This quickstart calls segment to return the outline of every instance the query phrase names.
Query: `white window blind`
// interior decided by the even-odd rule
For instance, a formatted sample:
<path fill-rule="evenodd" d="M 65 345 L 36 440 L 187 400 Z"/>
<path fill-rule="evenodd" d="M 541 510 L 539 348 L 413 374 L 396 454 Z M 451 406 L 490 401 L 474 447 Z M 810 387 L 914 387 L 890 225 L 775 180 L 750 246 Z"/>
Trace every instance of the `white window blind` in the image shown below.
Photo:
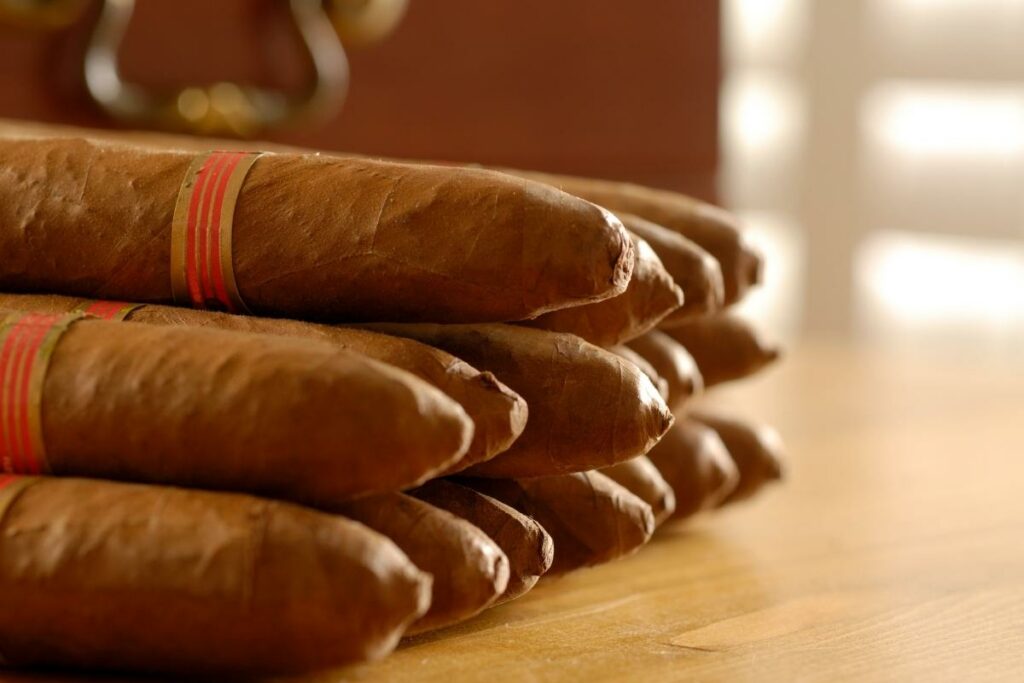
<path fill-rule="evenodd" d="M 966 344 L 1024 341 L 1024 0 L 724 0 L 726 77 L 722 91 L 722 190 L 728 204 L 750 218 L 753 232 L 781 262 L 770 262 L 769 287 L 748 309 L 782 330 L 845 334 L 894 341 Z"/>

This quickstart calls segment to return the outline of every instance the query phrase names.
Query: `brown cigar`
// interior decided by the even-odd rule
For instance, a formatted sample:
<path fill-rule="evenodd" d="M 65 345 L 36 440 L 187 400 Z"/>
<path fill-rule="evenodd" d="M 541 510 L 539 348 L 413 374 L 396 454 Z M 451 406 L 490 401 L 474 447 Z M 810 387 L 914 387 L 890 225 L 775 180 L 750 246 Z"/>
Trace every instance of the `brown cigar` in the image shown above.
<path fill-rule="evenodd" d="M 551 566 L 553 560 L 554 548 L 551 537 L 542 526 L 532 519 L 496 499 L 457 483 L 442 479 L 436 479 L 408 492 L 413 496 L 464 519 L 487 534 L 501 549 L 508 558 L 510 571 L 508 585 L 495 604 L 507 602 L 528 592 Z"/>
<path fill-rule="evenodd" d="M 180 191 L 197 154 L 68 138 L 7 139 L 0 139 L 0 235 L 0 290 L 43 291 L 156 303 L 172 302 L 172 279 L 191 272 L 202 281 L 194 295 L 200 303 L 230 299 L 232 276 L 242 303 L 257 314 L 317 319 L 464 322 L 522 320 L 567 306 L 593 302 L 623 293 L 630 278 L 633 262 L 632 244 L 618 219 L 594 205 L 544 185 L 489 171 L 293 153 L 269 153 L 257 158 L 242 180 L 233 217 L 214 228 L 219 191 L 218 179 L 230 179 L 229 161 L 196 176 L 197 210 Z M 190 226 L 182 235 L 197 235 L 193 251 L 182 245 L 183 262 L 172 269 L 172 229 L 176 215 Z M 215 252 L 229 231 L 231 251 Z M 226 262 L 229 274 L 216 275 Z"/>
<path fill-rule="evenodd" d="M 740 475 L 737 466 L 723 442 L 715 431 L 693 420 L 687 419 L 678 421 L 659 443 L 649 452 L 648 457 L 675 492 L 676 506 L 673 517 L 679 519 L 690 517 L 702 511 L 718 506 L 738 486 Z"/>
<path fill-rule="evenodd" d="M 527 401 L 531 415 L 521 437 L 506 451 L 491 460 L 464 470 L 467 475 L 505 478 L 547 476 L 608 466 L 644 454 L 669 427 L 673 419 L 658 391 L 635 366 L 572 335 L 535 330 L 512 325 L 421 325 L 376 324 L 367 327 L 381 332 L 413 338 L 452 353 L 480 369 L 490 371 Z"/>
<path fill-rule="evenodd" d="M 662 265 L 657 255 L 646 242 L 632 235 L 635 257 L 634 273 L 624 294 L 599 302 L 557 310 L 523 323 L 528 326 L 559 332 L 572 333 L 598 346 L 612 346 L 640 336 L 652 328 L 684 303 L 683 292 Z"/>
<path fill-rule="evenodd" d="M 463 480 L 467 485 L 499 500 L 535 519 L 550 533 L 554 542 L 554 562 L 548 573 L 554 575 L 602 563 L 632 554 L 649 540 L 655 527 L 652 509 L 638 497 L 598 471 L 526 480 L 478 479 Z"/>
<path fill-rule="evenodd" d="M 39 415 L 39 448 L 17 450 L 25 472 L 48 471 L 55 475 L 82 476 L 253 492 L 315 503 L 332 503 L 355 496 L 415 485 L 458 460 L 472 438 L 472 424 L 461 407 L 443 393 L 406 372 L 321 342 L 266 335 L 79 319 L 57 338 L 33 408 L 25 415 Z M 18 338 L 14 329 L 39 318 L 31 314 L 12 314 L 13 325 L 4 340 L 6 350 Z M 36 434 L 34 430 L 21 430 L 24 440 Z M 12 361 L 7 370 L 28 367 Z"/>
<path fill-rule="evenodd" d="M 0 497 L 6 499 L 0 523 L 0 632 L 5 664 L 188 674 L 299 673 L 382 656 L 393 648 L 405 628 L 428 608 L 431 583 L 390 540 L 351 521 L 288 504 L 239 495 L 78 479 L 6 478 Z"/>
<path fill-rule="evenodd" d="M 91 314 L 156 325 L 202 327 L 315 339 L 370 357 L 409 372 L 437 387 L 462 406 L 474 423 L 474 435 L 466 454 L 446 471 L 455 471 L 486 460 L 507 449 L 525 427 L 528 412 L 526 402 L 489 373 L 482 373 L 456 357 L 415 341 L 365 331 L 291 320 L 263 318 L 156 305 L 115 304 L 53 295 L 13 295 L 0 293 L 0 308 L 60 314 L 82 309 Z"/>
<path fill-rule="evenodd" d="M 657 389 L 661 397 L 667 402 L 670 397 L 670 390 L 669 385 L 666 379 L 660 376 L 654 366 L 638 353 L 628 346 L 624 345 L 619 345 L 606 349 L 610 352 L 622 358 L 635 366 L 648 378 Z"/>
<path fill-rule="evenodd" d="M 631 342 L 627 347 L 642 357 L 664 381 L 667 387 L 667 403 L 674 414 L 679 414 L 689 399 L 703 391 L 703 379 L 694 359 L 687 349 L 671 337 L 659 331 L 655 330 Z"/>
<path fill-rule="evenodd" d="M 721 267 L 716 259 L 693 242 L 676 232 L 628 213 L 617 212 L 616 214 L 630 232 L 645 240 L 653 249 L 672 278 L 684 293 L 684 302 L 682 306 L 665 317 L 660 324 L 668 326 L 717 311 L 724 305 L 724 287 Z"/>
<path fill-rule="evenodd" d="M 724 280 L 724 303 L 729 306 L 742 298 L 747 291 L 761 281 L 763 264 L 762 258 L 747 241 L 733 216 L 720 208 L 671 191 L 655 189 L 627 183 L 533 172 L 508 171 L 516 175 L 543 182 L 617 212 L 632 214 L 674 231 L 691 240 L 714 257 L 720 264 Z"/>
<path fill-rule="evenodd" d="M 645 455 L 601 470 L 600 472 L 633 493 L 650 506 L 653 512 L 655 525 L 658 526 L 670 517 L 675 509 L 675 496 L 673 490 L 650 460 Z"/>
<path fill-rule="evenodd" d="M 691 418 L 716 431 L 739 469 L 739 483 L 728 496 L 722 500 L 722 504 L 728 504 L 749 498 L 766 485 L 783 478 L 783 454 L 784 448 L 779 434 L 772 428 L 766 425 L 743 422 L 732 418 L 696 411 Z"/>
<path fill-rule="evenodd" d="M 756 373 L 779 358 L 781 354 L 779 347 L 766 341 L 763 336 L 746 321 L 732 314 L 721 314 L 704 318 L 700 318 L 681 326 L 663 330 L 685 347 L 695 360 L 703 378 L 705 387 L 711 387 L 725 382 L 744 378 Z"/>
<path fill-rule="evenodd" d="M 505 591 L 509 578 L 509 561 L 503 552 L 484 532 L 465 520 L 423 501 L 401 493 L 389 493 L 335 506 L 335 510 L 390 538 L 419 568 L 433 575 L 432 599 L 429 610 L 408 628 L 407 635 L 446 627 L 474 616 L 490 605 Z"/>

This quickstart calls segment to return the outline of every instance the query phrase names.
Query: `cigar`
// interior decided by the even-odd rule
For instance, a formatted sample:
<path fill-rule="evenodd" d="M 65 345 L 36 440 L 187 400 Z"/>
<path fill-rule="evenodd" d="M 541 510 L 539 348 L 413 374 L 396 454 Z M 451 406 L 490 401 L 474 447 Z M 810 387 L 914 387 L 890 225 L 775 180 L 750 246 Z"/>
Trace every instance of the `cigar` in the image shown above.
<path fill-rule="evenodd" d="M 319 340 L 350 352 L 361 354 L 407 371 L 438 388 L 461 405 L 474 423 L 474 433 L 466 454 L 445 471 L 456 471 L 486 460 L 507 449 L 525 427 L 528 412 L 526 402 L 489 373 L 482 373 L 454 356 L 415 341 L 365 331 L 283 319 L 274 319 L 164 306 L 105 302 L 53 295 L 16 295 L 0 293 L 0 309 L 54 313 L 82 311 L 94 316 L 165 326 L 204 327 L 241 332 L 268 334 Z"/>
<path fill-rule="evenodd" d="M 467 485 L 505 503 L 536 520 L 550 533 L 554 543 L 554 561 L 547 575 L 556 575 L 580 568 L 597 565 L 632 554 L 649 540 L 656 526 L 650 506 L 625 488 L 599 472 L 586 472 L 535 479 L 473 479 L 461 480 Z"/>
<path fill-rule="evenodd" d="M 294 153 L 215 152 L 209 155 L 71 138 L 0 138 L 0 254 L 0 291 L 57 292 L 95 298 L 120 299 L 321 320 L 467 322 L 525 320 L 559 308 L 602 300 L 623 293 L 631 276 L 634 250 L 620 222 L 610 212 L 548 186 L 490 171 Z"/>
<path fill-rule="evenodd" d="M 743 319 L 731 314 L 720 314 L 698 319 L 684 325 L 662 330 L 686 348 L 695 361 L 703 378 L 705 387 L 710 387 L 726 382 L 751 376 L 777 360 L 781 354 L 780 347 L 767 341 L 759 332 Z"/>
<path fill-rule="evenodd" d="M 648 378 L 657 389 L 662 399 L 668 402 L 670 398 L 670 389 L 668 381 L 659 374 L 654 366 L 645 358 L 628 346 L 624 345 L 619 345 L 608 348 L 607 350 L 634 365 Z"/>
<path fill-rule="evenodd" d="M 692 419 L 715 431 L 721 439 L 738 468 L 739 480 L 737 485 L 728 496 L 721 501 L 722 505 L 748 499 L 769 483 L 783 479 L 784 474 L 783 459 L 784 446 L 778 432 L 766 425 L 746 422 L 732 418 L 700 411 L 692 413 Z"/>
<path fill-rule="evenodd" d="M 574 334 L 597 346 L 613 346 L 638 337 L 650 330 L 684 303 L 683 292 L 663 266 L 654 250 L 643 240 L 631 235 L 635 256 L 633 275 L 625 292 L 618 296 L 595 303 L 562 309 L 545 314 L 524 324 L 531 327 Z"/>
<path fill-rule="evenodd" d="M 413 496 L 464 519 L 487 534 L 501 549 L 508 558 L 510 571 L 508 585 L 495 604 L 500 604 L 514 599 L 528 592 L 551 566 L 554 554 L 552 538 L 542 526 L 529 517 L 494 498 L 452 481 L 441 479 L 436 479 L 408 492 Z"/>
<path fill-rule="evenodd" d="M 368 329 L 415 339 L 454 354 L 479 369 L 492 372 L 529 404 L 530 417 L 522 434 L 507 451 L 490 460 L 463 470 L 466 475 L 505 478 L 549 476 L 603 467 L 644 454 L 671 425 L 673 418 L 655 387 L 635 366 L 572 335 L 535 330 L 513 325 L 425 325 L 373 324 Z"/>
<path fill-rule="evenodd" d="M 675 509 L 675 496 L 674 491 L 651 461 L 645 455 L 601 470 L 600 472 L 633 493 L 651 507 L 654 517 L 655 527 L 659 526 L 671 516 Z"/>
<path fill-rule="evenodd" d="M 352 521 L 289 504 L 240 495 L 90 480 L 7 476 L 0 481 L 0 603 L 0 636 L 5 664 L 18 667 L 47 666 L 185 674 L 300 673 L 383 656 L 394 647 L 407 625 L 423 614 L 429 605 L 430 577 L 420 572 L 390 540 Z"/>
<path fill-rule="evenodd" d="M 350 502 L 334 507 L 335 511 L 347 516 L 388 537 L 422 570 L 434 576 L 430 609 L 406 630 L 409 635 L 449 626 L 474 616 L 493 603 L 505 591 L 509 578 L 509 560 L 498 545 L 482 531 L 464 519 L 416 498 L 400 493 L 390 493 Z"/>
<path fill-rule="evenodd" d="M 10 440 L 0 453 L 0 463 L 6 472 L 90 477 L 251 492 L 311 503 L 331 503 L 356 496 L 416 485 L 457 461 L 469 445 L 473 427 L 462 408 L 434 387 L 401 370 L 322 342 L 263 335 L 107 321 L 80 317 L 8 313 L 0 342 L 1 415 L 8 420 Z"/>
<path fill-rule="evenodd" d="M 647 456 L 674 491 L 676 505 L 673 518 L 682 519 L 691 517 L 702 511 L 719 506 L 739 484 L 740 474 L 736 464 L 719 435 L 712 429 L 691 419 L 685 419 L 677 422 Z"/>
<path fill-rule="evenodd" d="M 747 241 L 734 216 L 722 209 L 678 193 L 627 183 L 516 170 L 507 172 L 526 178 L 546 183 L 611 210 L 635 215 L 671 230 L 691 240 L 714 257 L 721 266 L 724 286 L 724 302 L 726 306 L 736 303 L 753 287 L 761 282 L 763 275 L 763 258 Z"/>
<path fill-rule="evenodd" d="M 684 293 L 684 302 L 682 306 L 668 315 L 660 322 L 660 326 L 669 326 L 718 311 L 724 304 L 724 284 L 721 266 L 713 256 L 690 240 L 676 232 L 628 213 L 616 212 L 627 230 L 645 240 L 657 254 L 664 267 Z"/>
<path fill-rule="evenodd" d="M 704 382 L 693 356 L 679 343 L 669 336 L 658 330 L 654 330 L 628 344 L 628 348 L 641 357 L 665 383 L 667 388 L 667 403 L 674 414 L 679 414 L 691 398 L 703 391 Z"/>

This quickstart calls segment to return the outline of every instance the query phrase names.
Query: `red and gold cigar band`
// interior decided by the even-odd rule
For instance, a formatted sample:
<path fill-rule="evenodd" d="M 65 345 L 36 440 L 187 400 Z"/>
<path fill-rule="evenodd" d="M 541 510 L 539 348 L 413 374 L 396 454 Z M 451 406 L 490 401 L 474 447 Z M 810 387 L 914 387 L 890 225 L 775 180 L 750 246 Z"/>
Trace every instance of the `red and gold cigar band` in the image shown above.
<path fill-rule="evenodd" d="M 247 173 L 262 153 L 215 151 L 197 156 L 190 165 L 178 195 L 172 223 L 171 284 L 175 303 L 201 309 L 225 310 L 231 312 L 249 312 L 238 290 L 233 267 L 232 232 L 234 213 L 240 191 Z"/>
<path fill-rule="evenodd" d="M 99 318 L 106 320 L 117 321 L 123 321 L 134 311 L 144 305 L 113 301 L 85 300 L 73 309 L 74 312 L 79 312 L 87 316 Z"/>
<path fill-rule="evenodd" d="M 9 474 L 44 474 L 49 472 L 43 440 L 41 413 L 41 399 L 46 371 L 54 349 L 61 335 L 74 322 L 84 316 L 80 313 L 59 314 L 19 313 L 0 319 L 0 471 Z"/>

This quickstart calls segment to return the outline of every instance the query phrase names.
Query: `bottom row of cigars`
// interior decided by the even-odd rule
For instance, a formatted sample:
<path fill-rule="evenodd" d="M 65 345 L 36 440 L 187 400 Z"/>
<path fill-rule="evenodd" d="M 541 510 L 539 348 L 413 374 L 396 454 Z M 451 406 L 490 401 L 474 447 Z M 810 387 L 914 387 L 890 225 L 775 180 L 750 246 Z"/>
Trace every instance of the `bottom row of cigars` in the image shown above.
<path fill-rule="evenodd" d="M 777 441 L 770 431 L 691 411 L 676 423 L 647 455 L 602 470 L 529 479 L 469 477 L 435 480 L 406 493 L 387 493 L 348 502 L 316 505 L 337 515 L 249 496 L 90 480 L 10 477 L 3 480 L 0 557 L 12 559 L 11 579 L 38 568 L 46 580 L 3 593 L 12 607 L 0 621 L 5 658 L 12 664 L 40 663 L 166 671 L 305 671 L 378 656 L 392 648 L 400 636 L 447 626 L 528 591 L 542 574 L 554 575 L 621 557 L 644 545 L 659 524 L 673 516 L 682 518 L 748 496 L 780 474 Z M 138 340 L 121 332 L 121 323 L 81 320 L 54 358 L 48 382 L 60 385 L 61 362 L 74 353 L 75 385 L 81 384 L 83 360 L 87 355 L 108 384 L 47 393 L 66 410 L 49 413 L 47 447 L 48 467 L 57 474 L 228 487 L 210 471 L 197 481 L 182 481 L 151 440 L 166 432 L 166 424 L 146 431 L 147 407 L 117 405 L 117 396 L 141 404 L 130 370 L 123 375 L 124 387 L 111 386 L 128 349 L 147 347 L 138 365 L 170 362 L 168 377 L 182 370 L 145 324 L 221 327 L 297 325 L 311 331 L 322 326 L 148 306 L 133 308 Z M 134 420 L 143 437 L 124 441 L 124 460 L 103 463 L 80 444 L 62 445 L 87 425 L 98 432 L 124 418 Z M 0 308 L 56 313 L 82 307 L 77 299 L 3 295 Z M 498 325 L 483 325 L 464 332 L 493 345 L 506 336 L 531 342 L 548 333 Z M 702 382 L 661 370 L 691 393 Z M 409 326 L 441 347 L 453 345 L 431 336 L 430 326 Z M 282 488 L 270 492 L 300 499 L 307 497 Z M 185 462 L 183 472 L 203 472 L 203 466 Z M 173 390 L 164 385 L 160 393 L 174 404 Z M 345 329 L 344 336 L 376 333 Z M 567 420 L 579 417 L 563 405 Z M 304 472 L 315 480 L 324 472 Z M 518 350 L 522 363 L 528 343 Z M 459 326 L 444 326 L 450 336 Z"/>

